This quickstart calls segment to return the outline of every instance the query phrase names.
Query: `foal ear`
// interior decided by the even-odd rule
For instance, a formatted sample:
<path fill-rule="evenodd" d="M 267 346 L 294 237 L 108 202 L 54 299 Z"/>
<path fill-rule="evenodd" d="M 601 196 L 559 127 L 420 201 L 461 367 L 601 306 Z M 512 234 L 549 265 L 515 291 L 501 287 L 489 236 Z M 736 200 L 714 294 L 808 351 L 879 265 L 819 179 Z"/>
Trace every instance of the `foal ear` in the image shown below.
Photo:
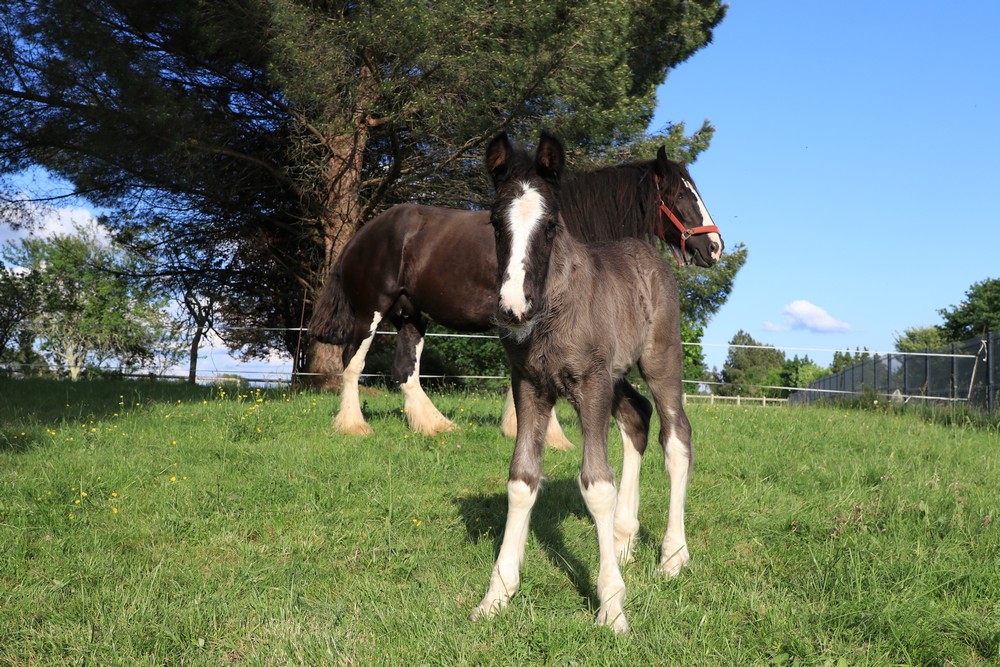
<path fill-rule="evenodd" d="M 495 184 L 499 182 L 502 178 L 507 169 L 507 165 L 512 151 L 512 146 L 505 131 L 501 132 L 494 137 L 490 142 L 485 153 L 485 165 L 492 177 Z"/>
<path fill-rule="evenodd" d="M 559 179 L 565 163 L 565 151 L 560 141 L 553 135 L 543 130 L 540 137 L 540 141 L 536 153 L 536 167 L 540 175 L 547 179 L 555 181 Z"/>

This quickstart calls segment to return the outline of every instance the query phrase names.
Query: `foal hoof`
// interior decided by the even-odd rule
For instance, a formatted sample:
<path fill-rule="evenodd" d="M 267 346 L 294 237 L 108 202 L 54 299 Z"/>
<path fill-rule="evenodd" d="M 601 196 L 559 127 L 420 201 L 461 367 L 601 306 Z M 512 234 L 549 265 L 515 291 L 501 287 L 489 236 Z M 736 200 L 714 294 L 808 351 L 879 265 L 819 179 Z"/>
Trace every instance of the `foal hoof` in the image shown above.
<path fill-rule="evenodd" d="M 603 610 L 599 612 L 596 621 L 596 625 L 610 627 L 617 635 L 626 635 L 629 631 L 629 627 L 623 610 L 619 609 L 612 611 Z"/>
<path fill-rule="evenodd" d="M 484 619 L 490 619 L 494 617 L 500 609 L 502 609 L 505 605 L 498 600 L 489 604 L 484 600 L 480 605 L 473 609 L 469 616 L 470 621 L 475 622 Z"/>

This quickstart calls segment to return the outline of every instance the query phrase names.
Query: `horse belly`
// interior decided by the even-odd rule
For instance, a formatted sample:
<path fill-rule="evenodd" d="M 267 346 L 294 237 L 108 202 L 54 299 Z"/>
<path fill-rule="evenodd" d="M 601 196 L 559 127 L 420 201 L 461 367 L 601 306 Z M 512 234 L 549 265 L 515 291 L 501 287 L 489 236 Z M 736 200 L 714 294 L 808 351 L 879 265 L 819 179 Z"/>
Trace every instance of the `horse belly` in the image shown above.
<path fill-rule="evenodd" d="M 496 257 L 491 228 L 487 225 L 470 224 L 466 227 L 439 239 L 421 257 L 413 257 L 412 266 L 416 269 L 412 273 L 408 293 L 421 311 L 443 326 L 460 331 L 482 331 L 492 327 L 498 301 Z"/>

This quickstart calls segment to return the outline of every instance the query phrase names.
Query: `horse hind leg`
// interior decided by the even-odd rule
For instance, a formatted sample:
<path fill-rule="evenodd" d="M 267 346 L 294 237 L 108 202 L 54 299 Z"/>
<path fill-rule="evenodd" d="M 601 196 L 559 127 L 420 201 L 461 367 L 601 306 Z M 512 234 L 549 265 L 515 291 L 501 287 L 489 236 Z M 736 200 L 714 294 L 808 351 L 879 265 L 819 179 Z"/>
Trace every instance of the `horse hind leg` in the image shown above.
<path fill-rule="evenodd" d="M 546 442 L 549 447 L 562 451 L 567 451 L 574 448 L 573 442 L 568 439 L 562 429 L 556 414 L 555 406 L 552 407 L 546 430 Z M 517 420 L 514 405 L 512 391 L 509 387 L 501 421 L 501 428 L 504 435 L 510 438 L 516 438 L 517 430 Z"/>
<path fill-rule="evenodd" d="M 669 576 L 676 576 L 691 561 L 686 539 L 684 517 L 687 486 L 693 466 L 693 451 L 691 441 L 691 427 L 683 408 L 681 398 L 679 361 L 676 380 L 665 380 L 655 377 L 645 377 L 653 396 L 660 422 L 659 440 L 664 451 L 665 467 L 670 483 L 670 490 L 667 528 L 661 545 L 660 571 Z"/>
<path fill-rule="evenodd" d="M 405 399 L 404 408 L 411 430 L 426 436 L 434 436 L 441 432 L 455 430 L 459 427 L 444 416 L 434 405 L 424 391 L 420 383 L 420 359 L 423 351 L 425 326 L 424 321 L 407 320 L 401 324 L 397 338 L 393 374 L 395 379 L 400 382 Z"/>
<path fill-rule="evenodd" d="M 342 380 L 342 387 L 340 407 L 333 421 L 333 427 L 335 431 L 351 435 L 362 436 L 370 435 L 372 431 L 361 412 L 359 390 L 359 380 L 364 368 L 366 357 L 382 317 L 379 312 L 375 311 L 370 321 L 364 318 L 356 318 L 353 340 L 361 342 L 352 346 L 357 350 L 345 365 Z M 363 328 L 370 322 L 367 329 Z"/>
<path fill-rule="evenodd" d="M 638 513 L 639 499 L 639 482 L 641 463 L 648 441 L 648 434 L 652 407 L 648 400 L 626 381 L 622 380 L 616 386 L 614 415 L 619 427 L 623 444 L 623 462 L 614 520 L 616 556 L 620 564 L 631 563 L 639 529 Z"/>

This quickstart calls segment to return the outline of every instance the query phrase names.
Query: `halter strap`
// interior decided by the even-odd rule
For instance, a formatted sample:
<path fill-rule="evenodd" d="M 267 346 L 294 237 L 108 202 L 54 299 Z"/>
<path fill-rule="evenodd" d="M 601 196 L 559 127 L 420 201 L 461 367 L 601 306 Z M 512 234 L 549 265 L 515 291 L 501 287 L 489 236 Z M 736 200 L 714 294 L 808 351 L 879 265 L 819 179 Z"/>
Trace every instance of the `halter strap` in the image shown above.
<path fill-rule="evenodd" d="M 657 219 L 657 234 L 662 241 L 667 243 L 663 221 L 663 217 L 667 217 L 680 234 L 680 254 L 678 255 L 676 248 L 670 244 L 672 253 L 678 262 L 685 265 L 689 264 L 686 248 L 687 239 L 695 235 L 713 233 L 722 234 L 716 225 L 708 225 L 686 228 L 664 201 L 658 185 L 659 181 L 658 175 L 654 174 L 654 181 L 659 201 L 659 215 Z"/>

